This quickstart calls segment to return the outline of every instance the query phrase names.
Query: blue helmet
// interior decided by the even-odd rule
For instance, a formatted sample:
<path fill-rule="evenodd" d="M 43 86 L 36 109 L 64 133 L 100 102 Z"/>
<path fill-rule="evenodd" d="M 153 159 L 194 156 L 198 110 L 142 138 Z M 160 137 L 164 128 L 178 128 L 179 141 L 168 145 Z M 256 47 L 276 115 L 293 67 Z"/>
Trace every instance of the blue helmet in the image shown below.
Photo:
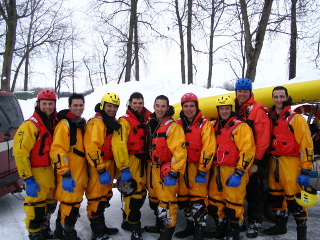
<path fill-rule="evenodd" d="M 238 79 L 235 85 L 235 89 L 238 90 L 252 90 L 252 82 L 247 78 L 242 78 Z"/>

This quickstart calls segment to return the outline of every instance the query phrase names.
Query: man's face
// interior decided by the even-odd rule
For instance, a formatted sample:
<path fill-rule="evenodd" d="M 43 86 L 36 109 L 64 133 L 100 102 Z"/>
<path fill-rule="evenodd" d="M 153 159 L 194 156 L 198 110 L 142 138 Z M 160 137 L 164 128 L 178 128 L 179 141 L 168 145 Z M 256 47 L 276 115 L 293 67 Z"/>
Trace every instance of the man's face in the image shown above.
<path fill-rule="evenodd" d="M 277 90 L 273 91 L 273 93 L 272 98 L 276 109 L 280 109 L 279 110 L 283 108 L 283 102 L 288 100 L 289 98 L 289 96 L 286 96 L 285 91 L 286 90 Z"/>
<path fill-rule="evenodd" d="M 44 112 L 48 117 L 53 113 L 54 113 L 56 105 L 56 102 L 52 100 L 38 100 L 40 101 L 39 104 L 40 111 Z"/>
<path fill-rule="evenodd" d="M 156 116 L 157 119 L 162 120 L 164 117 L 169 108 L 168 104 L 166 100 L 158 99 L 155 101 L 154 108 L 154 109 Z"/>
<path fill-rule="evenodd" d="M 118 109 L 118 105 L 111 104 L 109 103 L 105 103 L 104 108 L 105 113 L 109 116 L 111 117 L 115 117 L 116 114 Z"/>
<path fill-rule="evenodd" d="M 238 100 L 240 106 L 244 105 L 249 99 L 251 94 L 251 91 L 249 90 L 236 90 L 236 96 Z"/>
<path fill-rule="evenodd" d="M 191 102 L 187 102 L 183 103 L 182 108 L 182 110 L 184 114 L 190 122 L 190 119 L 194 120 L 193 119 L 195 118 L 197 110 L 196 105 L 197 104 L 193 101 L 189 101 Z"/>
<path fill-rule="evenodd" d="M 142 111 L 144 107 L 144 102 L 142 98 L 136 99 L 137 98 L 133 98 L 131 102 L 129 102 L 129 104 L 132 109 L 140 114 L 141 114 Z"/>
<path fill-rule="evenodd" d="M 230 106 L 219 106 L 218 109 L 219 115 L 222 120 L 228 120 L 230 118 L 232 110 L 232 107 Z"/>
<path fill-rule="evenodd" d="M 82 99 L 72 99 L 72 102 L 70 106 L 69 107 L 70 112 L 75 116 L 78 118 L 80 118 L 84 110 L 84 103 Z"/>

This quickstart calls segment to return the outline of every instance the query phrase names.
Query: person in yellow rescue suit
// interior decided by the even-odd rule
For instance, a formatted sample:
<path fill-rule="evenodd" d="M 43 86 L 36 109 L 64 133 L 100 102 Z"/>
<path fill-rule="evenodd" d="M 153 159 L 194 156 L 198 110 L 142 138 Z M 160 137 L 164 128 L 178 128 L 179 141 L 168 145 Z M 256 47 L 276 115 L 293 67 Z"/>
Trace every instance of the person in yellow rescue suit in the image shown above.
<path fill-rule="evenodd" d="M 24 209 L 26 213 L 26 220 L 25 218 L 26 227 L 29 232 L 29 239 L 35 240 L 42 239 L 53 239 L 53 234 L 50 228 L 50 216 L 55 211 L 56 205 L 56 200 L 54 199 L 55 183 L 54 171 L 51 165 L 49 153 L 53 135 L 54 129 L 57 123 L 56 102 L 57 97 L 54 91 L 47 89 L 38 92 L 35 110 L 32 116 L 19 127 L 14 138 L 14 144 L 13 148 L 15 160 L 20 177 L 26 182 L 26 195 L 24 202 Z"/>
<path fill-rule="evenodd" d="M 157 215 L 162 224 L 162 226 L 158 240 L 171 240 L 176 226 L 177 210 L 178 206 L 176 196 L 178 192 L 178 186 L 177 181 L 180 174 L 184 174 L 186 162 L 187 152 L 185 146 L 185 136 L 182 127 L 171 117 L 174 113 L 174 108 L 169 105 L 169 100 L 164 94 L 156 97 L 154 104 L 154 111 L 147 125 L 147 138 L 150 155 L 152 162 L 149 164 L 151 168 L 147 176 L 148 186 L 158 200 Z"/>
<path fill-rule="evenodd" d="M 107 93 L 101 98 L 101 103 L 96 105 L 95 110 L 96 114 L 93 118 L 89 120 L 86 126 L 86 130 L 84 136 L 84 142 L 86 157 L 89 163 L 89 181 L 86 191 L 86 195 L 88 202 L 87 211 L 92 231 L 92 240 L 104 240 L 109 239 L 108 235 L 116 234 L 119 230 L 116 228 L 110 228 L 106 227 L 104 214 L 105 208 L 111 206 L 109 202 L 113 194 L 112 191 L 113 182 L 116 172 L 116 167 L 112 152 L 111 141 L 114 130 L 119 130 L 121 126 L 116 120 L 115 118 L 120 102 L 119 96 L 114 93 Z"/>
<path fill-rule="evenodd" d="M 185 174 L 180 176 L 178 182 L 179 186 L 178 195 L 178 202 L 179 208 L 184 212 L 187 222 L 186 228 L 182 231 L 175 233 L 175 237 L 180 238 L 185 238 L 193 234 L 193 239 L 203 240 L 206 226 L 207 208 L 207 196 L 208 192 L 207 188 L 208 182 L 208 178 L 213 158 L 216 148 L 216 142 L 215 135 L 213 130 L 212 123 L 204 118 L 198 106 L 198 99 L 196 95 L 192 93 L 186 93 L 181 98 L 182 111 L 180 113 L 180 118 L 176 121 L 183 127 L 186 140 L 187 156 Z"/>
<path fill-rule="evenodd" d="M 249 125 L 239 119 L 232 110 L 234 102 L 230 96 L 222 96 L 217 99 L 216 105 L 218 112 L 218 118 L 214 124 L 214 128 L 216 136 L 217 148 L 213 162 L 213 175 L 210 180 L 208 197 L 209 201 L 209 205 L 208 209 L 209 213 L 213 218 L 217 227 L 215 231 L 210 234 L 210 238 L 224 238 L 228 240 L 240 240 L 240 226 L 244 219 L 244 203 L 246 192 L 246 186 L 249 180 L 249 176 L 248 171 L 253 163 L 256 149 L 253 132 Z"/>
<path fill-rule="evenodd" d="M 56 187 L 55 198 L 60 202 L 58 215 L 56 221 L 56 228 L 54 232 L 54 236 L 59 239 L 78 240 L 77 233 L 75 229 L 75 225 L 79 216 L 79 212 L 80 204 L 83 199 L 83 195 L 88 182 L 87 163 L 84 152 L 83 137 L 86 121 L 81 116 L 84 110 L 85 102 L 83 95 L 74 93 L 68 98 L 69 109 L 65 109 L 58 112 L 58 118 L 60 121 L 56 127 L 53 138 L 53 142 L 51 146 L 50 155 L 52 163 L 56 173 L 57 184 Z"/>
<path fill-rule="evenodd" d="M 271 155 L 269 170 L 269 195 L 271 205 L 275 211 L 276 222 L 275 226 L 264 230 L 265 235 L 272 235 L 285 234 L 287 231 L 288 209 L 295 219 L 297 226 L 297 240 L 305 240 L 307 233 L 307 221 L 308 213 L 306 208 L 299 205 L 295 200 L 294 195 L 301 192 L 301 186 L 308 187 L 310 181 L 309 177 L 313 164 L 314 157 L 313 150 L 313 143 L 308 124 L 304 117 L 292 111 L 291 108 L 292 101 L 286 88 L 282 86 L 278 86 L 273 89 L 272 93 L 272 97 L 274 104 L 269 115 L 272 121 L 272 130 L 270 151 Z"/>
<path fill-rule="evenodd" d="M 137 191 L 132 195 L 123 197 L 122 201 L 124 202 L 123 221 L 121 226 L 123 229 L 132 231 L 131 240 L 142 239 L 141 226 L 140 220 L 141 216 L 140 208 L 142 207 L 146 196 L 146 156 L 145 152 L 146 148 L 145 143 L 146 123 L 151 113 L 149 110 L 144 107 L 144 98 L 142 94 L 138 92 L 135 92 L 130 95 L 128 108 L 126 111 L 126 115 L 122 116 L 118 121 L 121 126 L 121 128 L 113 133 L 112 142 L 112 149 L 115 161 L 118 168 L 121 172 L 121 181 L 127 181 L 134 179 L 137 183 Z"/>

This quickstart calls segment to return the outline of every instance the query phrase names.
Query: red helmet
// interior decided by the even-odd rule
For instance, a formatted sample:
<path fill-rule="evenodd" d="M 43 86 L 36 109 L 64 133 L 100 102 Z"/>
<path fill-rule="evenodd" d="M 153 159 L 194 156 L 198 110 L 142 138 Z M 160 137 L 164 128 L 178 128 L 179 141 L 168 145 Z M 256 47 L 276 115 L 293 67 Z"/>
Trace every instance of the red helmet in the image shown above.
<path fill-rule="evenodd" d="M 160 176 L 164 181 L 164 177 L 165 179 L 168 175 L 169 177 L 169 173 L 171 170 L 171 162 L 167 162 L 161 166 L 160 172 Z"/>
<path fill-rule="evenodd" d="M 196 95 L 192 93 L 188 93 L 184 94 L 181 98 L 181 104 L 185 102 L 194 101 L 198 102 L 198 99 Z"/>
<path fill-rule="evenodd" d="M 45 89 L 43 90 L 38 93 L 37 100 L 51 100 L 56 101 L 57 99 L 56 93 L 53 91 L 49 89 Z"/>

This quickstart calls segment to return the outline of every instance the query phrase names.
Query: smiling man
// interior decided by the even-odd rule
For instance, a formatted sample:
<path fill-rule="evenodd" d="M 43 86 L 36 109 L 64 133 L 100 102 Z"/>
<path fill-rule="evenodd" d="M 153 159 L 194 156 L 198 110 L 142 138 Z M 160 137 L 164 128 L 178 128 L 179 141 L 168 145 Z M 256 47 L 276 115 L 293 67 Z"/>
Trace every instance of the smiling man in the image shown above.
<path fill-rule="evenodd" d="M 86 121 L 81 117 L 84 110 L 85 103 L 83 95 L 74 93 L 69 98 L 69 109 L 65 109 L 58 112 L 58 118 L 60 121 L 57 126 L 53 138 L 53 142 L 51 146 L 50 155 L 52 163 L 57 174 L 57 185 L 55 195 L 56 198 L 60 203 L 58 215 L 56 222 L 56 229 L 54 233 L 55 237 L 61 239 L 78 240 L 77 233 L 75 229 L 75 225 L 79 216 L 80 203 L 82 202 L 85 189 L 88 181 L 87 166 L 84 150 L 83 137 Z"/>
<path fill-rule="evenodd" d="M 206 207 L 207 189 L 209 174 L 216 147 L 216 141 L 215 136 L 211 122 L 204 118 L 200 110 L 197 96 L 192 93 L 186 93 L 181 98 L 182 111 L 180 113 L 180 118 L 176 121 L 183 127 L 186 139 L 187 159 L 185 174 L 180 176 L 179 181 L 178 201 L 179 209 L 183 211 L 187 222 L 186 228 L 182 231 L 176 233 L 174 237 L 181 238 L 185 238 L 193 234 L 194 239 L 201 240 L 204 238 L 206 223 L 207 212 Z"/>
<path fill-rule="evenodd" d="M 133 180 L 137 182 L 137 189 L 135 193 L 129 196 L 124 195 L 122 199 L 124 203 L 123 216 L 123 222 L 121 226 L 123 229 L 132 231 L 131 240 L 138 240 L 142 239 L 141 226 L 140 220 L 141 216 L 140 208 L 142 207 L 146 197 L 146 162 L 147 158 L 145 153 L 146 147 L 146 123 L 151 113 L 149 110 L 144 107 L 144 98 L 142 94 L 138 92 L 135 92 L 130 95 L 128 108 L 126 111 L 126 115 L 122 116 L 118 121 L 121 126 L 121 128 L 113 133 L 112 142 L 112 147 L 114 158 L 118 168 L 121 172 L 121 181 L 124 182 Z"/>
<path fill-rule="evenodd" d="M 264 188 L 263 182 L 265 169 L 267 161 L 267 154 L 266 154 L 270 139 L 270 121 L 267 114 L 269 110 L 261 104 L 256 102 L 254 99 L 254 95 L 252 92 L 252 84 L 250 80 L 246 78 L 240 78 L 235 85 L 236 97 L 235 101 L 236 107 L 236 113 L 240 119 L 246 122 L 252 129 L 254 133 L 254 137 L 256 146 L 256 150 L 254 162 L 249 170 L 249 181 L 246 193 L 248 222 L 247 237 L 252 238 L 256 238 L 260 230 L 263 218 Z"/>
<path fill-rule="evenodd" d="M 50 228 L 50 216 L 55 211 L 56 205 L 56 200 L 54 199 L 55 181 L 54 171 L 50 161 L 49 151 L 52 143 L 54 129 L 57 123 L 56 102 L 57 98 L 55 92 L 49 89 L 45 89 L 38 93 L 35 110 L 32 116 L 19 127 L 14 138 L 14 144 L 13 148 L 15 160 L 20 177 L 26 182 L 26 196 L 24 202 L 24 209 L 26 213 L 26 220 L 25 218 L 26 227 L 29 232 L 29 240 L 46 239 L 52 239 L 53 237 Z"/>
<path fill-rule="evenodd" d="M 177 216 L 177 200 L 176 196 L 178 192 L 178 186 L 177 182 L 180 174 L 184 174 L 187 154 L 185 146 L 185 136 L 182 127 L 171 117 L 174 113 L 173 107 L 169 105 L 169 100 L 165 95 L 160 95 L 155 99 L 154 106 L 154 111 L 147 125 L 148 131 L 148 143 L 150 155 L 150 159 L 148 165 L 148 172 L 147 177 L 149 194 L 159 201 L 159 205 L 154 205 L 155 209 L 154 210 L 161 225 L 160 236 L 159 240 L 171 240 L 175 229 Z"/>
<path fill-rule="evenodd" d="M 275 235 L 287 233 L 288 214 L 290 212 L 295 219 L 297 226 L 297 240 L 303 240 L 307 239 L 307 221 L 308 213 L 306 208 L 299 205 L 295 200 L 294 195 L 301 192 L 302 187 L 308 187 L 310 182 L 309 177 L 313 164 L 314 157 L 313 152 L 313 143 L 308 124 L 304 117 L 291 110 L 292 100 L 286 88 L 282 86 L 278 86 L 273 89 L 272 93 L 272 97 L 274 104 L 269 115 L 272 121 L 272 130 L 270 151 L 271 155 L 269 170 L 269 187 L 270 201 L 271 205 L 275 211 L 276 222 L 275 226 L 264 230 L 265 235 Z"/>

